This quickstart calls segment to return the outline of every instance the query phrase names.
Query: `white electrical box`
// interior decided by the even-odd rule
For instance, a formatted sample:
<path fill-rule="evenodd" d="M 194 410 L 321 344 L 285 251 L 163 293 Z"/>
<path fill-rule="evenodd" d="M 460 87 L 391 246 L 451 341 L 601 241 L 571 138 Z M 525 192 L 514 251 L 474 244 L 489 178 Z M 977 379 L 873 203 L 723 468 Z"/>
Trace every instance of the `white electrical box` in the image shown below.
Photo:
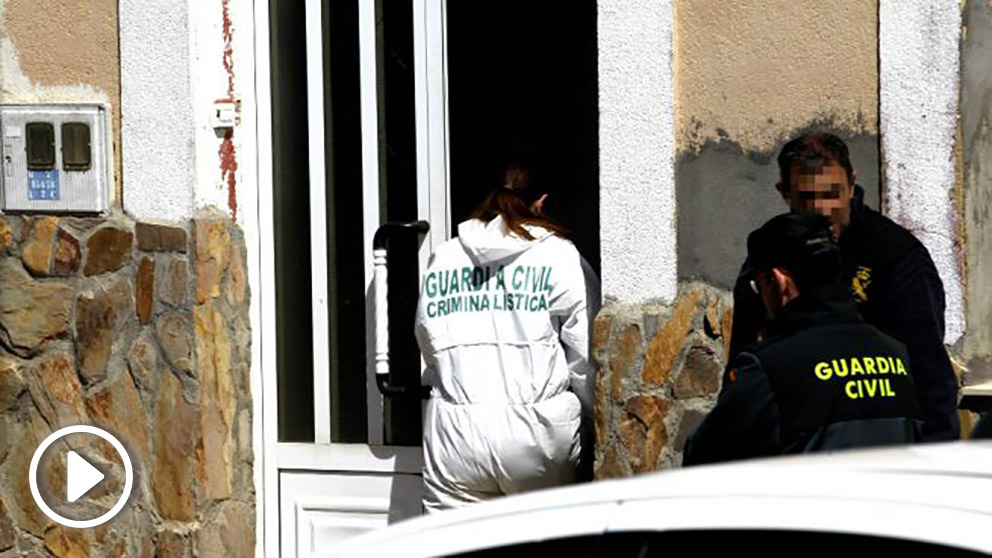
<path fill-rule="evenodd" d="M 107 211 L 111 184 L 110 145 L 106 109 L 98 105 L 0 105 L 0 184 L 2 188 L 2 209 L 6 212 L 101 213 Z"/>

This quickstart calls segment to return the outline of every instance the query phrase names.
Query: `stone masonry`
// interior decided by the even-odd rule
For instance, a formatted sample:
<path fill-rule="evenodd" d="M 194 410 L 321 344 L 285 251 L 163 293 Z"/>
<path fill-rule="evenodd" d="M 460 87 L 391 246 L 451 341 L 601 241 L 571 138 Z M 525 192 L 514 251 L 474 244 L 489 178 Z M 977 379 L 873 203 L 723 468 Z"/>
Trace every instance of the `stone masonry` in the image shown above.
<path fill-rule="evenodd" d="M 0 557 L 53 555 L 58 557 L 253 556 L 255 507 L 251 426 L 249 297 L 243 234 L 227 217 L 210 214 L 179 227 L 134 222 L 119 213 L 106 219 L 42 216 L 0 216 L 0 480 Z M 93 424 L 117 435 L 129 452 L 135 471 L 135 483 L 129 503 L 115 519 L 93 530 L 66 529 L 50 521 L 34 503 L 28 485 L 29 464 L 36 446 L 55 429 L 76 424 Z M 123 481 L 111 475 L 108 489 L 84 496 L 83 505 L 102 512 L 117 499 L 113 489 Z M 110 463 L 117 459 L 111 448 L 97 445 L 77 448 L 95 463 Z M 57 463 L 48 473 L 52 483 L 64 482 L 64 467 Z"/>
<path fill-rule="evenodd" d="M 598 480 L 654 471 L 679 465 L 685 438 L 692 432 L 712 405 L 718 392 L 729 343 L 729 332 L 732 319 L 732 298 L 730 293 L 699 283 L 681 284 L 678 300 L 672 306 L 607 304 L 596 319 L 593 335 L 593 355 L 598 367 L 596 394 L 596 450 L 595 475 Z"/>
<path fill-rule="evenodd" d="M 595 410 L 595 476 L 597 480 L 640 474 L 681 466 L 684 443 L 714 404 L 719 391 L 728 353 L 733 315 L 732 293 L 700 282 L 688 282 L 680 285 L 678 298 L 673 305 L 650 304 L 634 305 L 607 303 L 595 321 L 592 343 L 593 357 L 598 368 Z M 962 436 L 967 436 L 977 419 L 975 414 L 961 410 Z"/>

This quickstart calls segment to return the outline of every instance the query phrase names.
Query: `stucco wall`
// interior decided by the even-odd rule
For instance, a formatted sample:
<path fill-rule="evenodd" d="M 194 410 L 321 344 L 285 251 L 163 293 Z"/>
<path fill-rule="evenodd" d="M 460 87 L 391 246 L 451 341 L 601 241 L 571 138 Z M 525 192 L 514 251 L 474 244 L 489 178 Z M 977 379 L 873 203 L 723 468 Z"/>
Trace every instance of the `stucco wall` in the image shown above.
<path fill-rule="evenodd" d="M 190 26 L 188 6 L 186 0 L 162 0 L 152 3 L 136 0 L 120 0 L 120 29 L 123 120 L 123 141 L 127 144 L 123 154 L 123 170 L 125 184 L 124 209 L 137 219 L 177 221 L 190 217 L 193 209 L 194 144 L 192 87 L 190 81 Z"/>
<path fill-rule="evenodd" d="M 886 181 L 885 200 L 886 214 L 912 232 L 927 248 L 939 272 L 944 285 L 946 305 L 945 320 L 946 324 L 945 343 L 953 344 L 961 338 L 965 328 L 962 272 L 963 268 L 963 246 L 959 238 L 960 196 L 955 144 L 958 133 L 960 66 L 961 8 L 959 0 L 880 0 L 880 130 Z"/>
<path fill-rule="evenodd" d="M 773 187 L 778 178 L 775 156 L 783 143 L 800 132 L 813 129 L 835 132 L 848 142 L 860 184 L 866 187 L 868 203 L 877 205 L 878 178 L 877 5 L 876 1 L 846 0 L 829 3 L 787 0 L 704 2 L 681 0 L 675 2 L 676 179 L 679 210 L 679 278 L 700 278 L 723 287 L 731 285 L 743 257 L 746 234 L 766 219 L 787 209 Z"/>
<path fill-rule="evenodd" d="M 673 178 L 674 141 L 673 129 L 672 38 L 671 0 L 599 0 L 598 7 L 600 142 L 600 234 L 603 296 L 607 298 L 632 303 L 655 299 L 672 302 L 677 295 L 677 278 L 672 264 L 675 260 L 675 222 L 676 206 Z"/>
<path fill-rule="evenodd" d="M 720 2 L 675 1 L 676 27 L 676 78 L 678 147 L 680 152 L 698 150 L 708 141 L 732 140 L 749 152 L 771 152 L 782 137 L 817 121 L 829 121 L 839 128 L 870 134 L 877 132 L 877 2 L 860 0 L 839 0 L 830 3 L 788 0 L 728 0 Z"/>
<path fill-rule="evenodd" d="M 120 199 L 120 61 L 118 45 L 118 19 L 117 0 L 85 0 L 70 2 L 63 0 L 1 0 L 0 5 L 0 102 L 12 104 L 29 103 L 101 103 L 109 107 L 111 116 L 110 129 L 113 139 L 115 178 L 114 198 Z"/>

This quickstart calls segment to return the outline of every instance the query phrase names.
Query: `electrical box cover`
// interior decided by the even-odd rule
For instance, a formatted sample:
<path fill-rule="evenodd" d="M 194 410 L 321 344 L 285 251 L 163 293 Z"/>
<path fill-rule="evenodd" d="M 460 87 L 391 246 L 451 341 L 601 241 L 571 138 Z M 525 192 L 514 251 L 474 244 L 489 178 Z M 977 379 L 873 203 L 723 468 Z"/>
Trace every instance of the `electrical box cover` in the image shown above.
<path fill-rule="evenodd" d="M 2 188 L 2 208 L 4 212 L 102 213 L 108 208 L 111 179 L 107 116 L 106 108 L 96 105 L 0 105 L 0 184 Z"/>

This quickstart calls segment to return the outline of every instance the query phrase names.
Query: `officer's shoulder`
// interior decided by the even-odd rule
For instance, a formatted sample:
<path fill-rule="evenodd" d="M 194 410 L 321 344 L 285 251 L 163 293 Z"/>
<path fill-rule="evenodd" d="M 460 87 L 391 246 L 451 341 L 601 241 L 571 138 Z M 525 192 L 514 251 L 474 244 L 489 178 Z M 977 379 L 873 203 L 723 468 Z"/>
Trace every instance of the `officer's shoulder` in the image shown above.
<path fill-rule="evenodd" d="M 906 355 L 908 355 L 908 348 L 904 343 L 896 338 L 889 335 L 880 329 L 868 323 L 861 324 L 864 328 L 876 337 L 877 342 L 885 346 L 888 350 Z"/>
<path fill-rule="evenodd" d="M 788 351 L 788 344 L 784 342 L 809 330 L 805 330 L 789 335 L 778 335 L 767 338 L 757 342 L 746 351 L 760 363 L 762 355 L 784 349 Z"/>
<path fill-rule="evenodd" d="M 550 234 L 540 242 L 540 245 L 552 247 L 563 250 L 569 251 L 573 251 L 577 253 L 577 249 L 572 241 L 565 237 L 555 234 Z"/>
<path fill-rule="evenodd" d="M 727 381 L 731 383 L 735 383 L 740 379 L 749 379 L 758 374 L 762 374 L 764 370 L 760 356 L 754 352 L 750 351 L 743 351 L 734 360 L 727 373 Z"/>
<path fill-rule="evenodd" d="M 869 234 L 871 242 L 885 255 L 896 258 L 901 256 L 912 249 L 923 246 L 921 242 L 908 230 L 888 217 L 875 210 L 865 207 L 862 217 L 866 230 Z"/>
<path fill-rule="evenodd" d="M 431 257 L 431 263 L 442 262 L 450 263 L 453 258 L 460 257 L 465 254 L 465 250 L 457 236 L 442 243 L 435 248 Z"/>
<path fill-rule="evenodd" d="M 536 246 L 531 249 L 546 254 L 552 254 L 557 261 L 570 260 L 574 259 L 576 262 L 580 262 L 580 255 L 577 248 L 572 241 L 556 234 L 553 234 L 540 240 Z"/>

